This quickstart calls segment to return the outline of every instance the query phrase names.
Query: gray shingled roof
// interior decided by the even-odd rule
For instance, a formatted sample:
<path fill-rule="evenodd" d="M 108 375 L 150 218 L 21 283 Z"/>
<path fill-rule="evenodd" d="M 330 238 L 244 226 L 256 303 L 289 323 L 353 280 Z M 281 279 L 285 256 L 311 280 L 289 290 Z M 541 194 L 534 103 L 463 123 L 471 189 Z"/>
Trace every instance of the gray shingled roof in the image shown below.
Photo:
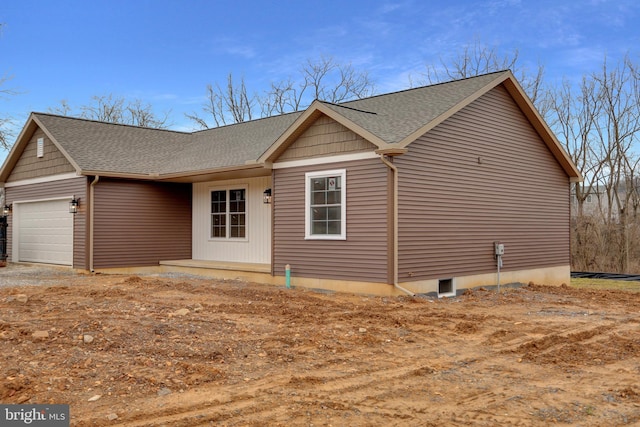
<path fill-rule="evenodd" d="M 426 125 L 450 109 L 494 80 L 503 72 L 484 75 L 468 79 L 449 82 L 392 93 L 343 103 L 338 105 L 332 104 L 325 104 L 335 111 L 378 137 L 389 144 L 398 143 L 410 134 Z"/>
<path fill-rule="evenodd" d="M 280 136 L 302 113 L 297 112 L 211 129 L 194 133 L 192 143 L 183 149 L 177 157 L 166 162 L 162 166 L 160 173 L 177 173 L 185 171 L 207 170 L 242 165 L 246 162 L 258 159 L 262 153 L 270 147 Z"/>
<path fill-rule="evenodd" d="M 145 128 L 107 123 L 40 113 L 33 114 L 40 121 L 62 148 L 81 169 L 87 171 L 99 171 L 138 174 L 150 174 L 157 173 L 159 165 L 176 155 L 183 149 L 191 144 L 192 134 L 178 132 Z"/>
<path fill-rule="evenodd" d="M 231 125 L 193 133 L 187 133 L 113 124 L 40 113 L 33 113 L 63 149 L 83 171 L 130 174 L 175 174 L 239 166 L 257 159 L 285 132 L 302 113 L 298 112 Z M 397 92 L 339 104 L 322 103 L 329 108 L 389 144 L 394 144 L 432 121 L 497 78 L 500 72 L 477 77 Z"/>

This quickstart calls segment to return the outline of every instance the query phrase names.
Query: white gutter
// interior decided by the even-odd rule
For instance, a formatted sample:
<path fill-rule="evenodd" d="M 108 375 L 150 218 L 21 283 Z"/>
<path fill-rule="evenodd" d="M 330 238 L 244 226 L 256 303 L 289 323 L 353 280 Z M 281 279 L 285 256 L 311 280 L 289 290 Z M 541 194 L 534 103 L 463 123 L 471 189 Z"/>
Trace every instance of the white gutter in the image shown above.
<path fill-rule="evenodd" d="M 403 287 L 398 284 L 398 206 L 398 172 L 397 167 L 388 160 L 385 154 L 380 153 L 380 160 L 392 171 L 393 179 L 393 223 L 392 227 L 393 237 L 393 286 L 397 289 L 411 296 L 415 296 L 415 293 Z"/>
<path fill-rule="evenodd" d="M 100 179 L 100 175 L 95 175 L 94 180 L 90 183 L 89 210 L 89 268 L 90 272 L 94 273 L 94 192 L 95 194 L 94 188 Z"/>

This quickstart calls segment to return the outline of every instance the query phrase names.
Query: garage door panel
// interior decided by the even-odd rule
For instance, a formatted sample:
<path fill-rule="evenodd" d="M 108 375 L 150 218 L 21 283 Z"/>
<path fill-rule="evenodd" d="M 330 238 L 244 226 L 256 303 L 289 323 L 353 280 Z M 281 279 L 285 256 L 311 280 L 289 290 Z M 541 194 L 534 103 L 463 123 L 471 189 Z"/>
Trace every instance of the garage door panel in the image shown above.
<path fill-rule="evenodd" d="M 73 257 L 73 214 L 68 213 L 68 199 L 20 204 L 18 225 L 19 240 L 19 261 L 25 261 L 68 265 L 72 265 Z"/>

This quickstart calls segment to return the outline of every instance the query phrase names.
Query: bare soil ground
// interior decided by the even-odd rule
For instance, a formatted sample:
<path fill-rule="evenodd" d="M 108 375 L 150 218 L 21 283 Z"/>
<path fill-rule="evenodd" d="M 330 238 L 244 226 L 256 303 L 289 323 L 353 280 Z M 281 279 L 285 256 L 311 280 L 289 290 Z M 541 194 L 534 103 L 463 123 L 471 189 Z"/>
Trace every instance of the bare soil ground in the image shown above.
<path fill-rule="evenodd" d="M 501 292 L 477 290 L 456 298 L 437 300 L 404 297 L 386 298 L 322 293 L 261 285 L 190 278 L 64 275 L 39 286 L 12 286 L 0 288 L 0 403 L 70 403 L 72 426 L 89 426 L 455 426 L 630 425 L 640 423 L 640 293 L 621 291 L 597 291 L 533 285 Z"/>

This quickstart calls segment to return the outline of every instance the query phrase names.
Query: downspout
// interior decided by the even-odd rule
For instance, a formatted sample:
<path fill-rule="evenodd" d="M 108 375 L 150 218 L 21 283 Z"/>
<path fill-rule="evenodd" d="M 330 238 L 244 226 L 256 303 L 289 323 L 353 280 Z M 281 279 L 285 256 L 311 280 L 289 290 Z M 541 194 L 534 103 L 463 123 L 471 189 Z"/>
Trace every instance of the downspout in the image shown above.
<path fill-rule="evenodd" d="M 92 274 L 94 271 L 94 192 L 95 194 L 94 188 L 100 179 L 100 175 L 95 175 L 94 180 L 90 183 L 89 212 L 89 269 Z"/>
<path fill-rule="evenodd" d="M 382 162 L 391 170 L 393 179 L 393 222 L 392 226 L 393 240 L 393 286 L 397 289 L 413 297 L 416 294 L 398 284 L 398 261 L 399 257 L 398 252 L 398 171 L 396 166 L 388 160 L 386 155 L 382 153 L 378 153 Z"/>

